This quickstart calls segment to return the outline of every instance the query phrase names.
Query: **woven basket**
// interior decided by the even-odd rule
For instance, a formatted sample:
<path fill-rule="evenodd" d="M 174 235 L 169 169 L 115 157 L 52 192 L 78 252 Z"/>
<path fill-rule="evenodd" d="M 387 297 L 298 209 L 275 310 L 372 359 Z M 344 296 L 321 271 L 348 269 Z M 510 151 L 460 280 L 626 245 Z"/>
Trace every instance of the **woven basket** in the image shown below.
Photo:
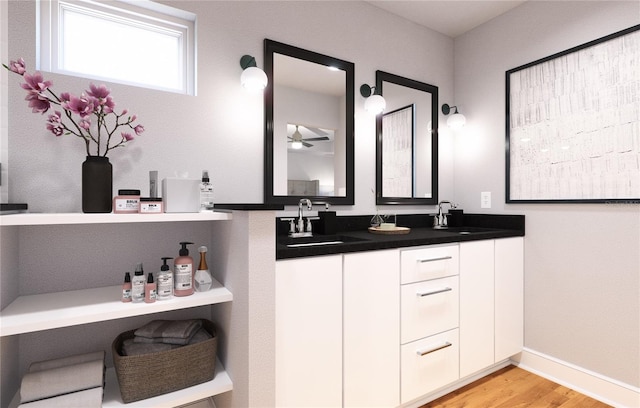
<path fill-rule="evenodd" d="M 121 356 L 121 349 L 123 341 L 134 336 L 134 331 L 124 332 L 117 337 L 112 344 L 112 355 L 123 402 L 128 403 L 175 391 L 212 380 L 215 375 L 217 340 L 215 329 L 212 322 L 202 319 L 202 326 L 211 334 L 212 338 L 196 344 L 183 346 L 172 350 L 133 356 Z"/>

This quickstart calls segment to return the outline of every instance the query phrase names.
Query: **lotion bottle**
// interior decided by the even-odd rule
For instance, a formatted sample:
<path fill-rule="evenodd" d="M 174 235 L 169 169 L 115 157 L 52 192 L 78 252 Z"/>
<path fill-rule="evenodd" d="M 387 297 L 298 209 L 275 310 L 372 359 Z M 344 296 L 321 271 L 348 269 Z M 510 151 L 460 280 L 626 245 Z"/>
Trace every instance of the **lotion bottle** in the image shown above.
<path fill-rule="evenodd" d="M 135 303 L 143 302 L 145 297 L 145 282 L 143 268 L 142 263 L 138 263 L 136 267 L 132 281 L 132 301 Z"/>
<path fill-rule="evenodd" d="M 193 259 L 189 256 L 189 252 L 187 245 L 194 244 L 190 242 L 179 242 L 182 247 L 179 251 L 179 256 L 174 261 L 174 296 L 185 296 L 192 295 L 194 291 L 194 273 Z"/>
<path fill-rule="evenodd" d="M 154 281 L 153 275 L 154 274 L 150 273 L 148 275 L 147 282 L 145 286 L 145 295 L 144 299 L 145 303 L 154 303 L 156 300 L 156 284 Z"/>
<path fill-rule="evenodd" d="M 122 286 L 122 302 L 131 302 L 132 300 L 132 288 L 130 272 L 125 272 L 124 282 Z"/>
<path fill-rule="evenodd" d="M 212 283 L 212 279 L 206 262 L 206 258 L 207 246 L 200 246 L 198 250 L 200 254 L 200 262 L 194 277 L 196 291 L 201 292 L 208 291 L 211 287 Z"/>
<path fill-rule="evenodd" d="M 162 257 L 163 264 L 157 277 L 157 292 L 156 296 L 157 300 L 164 300 L 171 299 L 173 296 L 174 285 L 173 282 L 173 274 L 167 264 L 167 260 L 174 258 L 170 257 Z"/>

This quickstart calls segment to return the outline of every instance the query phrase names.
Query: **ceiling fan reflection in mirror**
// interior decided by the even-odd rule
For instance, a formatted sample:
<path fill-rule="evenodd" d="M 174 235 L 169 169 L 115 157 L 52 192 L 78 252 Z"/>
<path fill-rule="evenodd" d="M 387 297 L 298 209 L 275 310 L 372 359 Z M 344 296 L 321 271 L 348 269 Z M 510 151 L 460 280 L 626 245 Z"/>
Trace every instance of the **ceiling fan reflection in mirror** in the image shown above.
<path fill-rule="evenodd" d="M 292 149 L 300 149 L 303 147 L 310 148 L 314 146 L 311 142 L 320 142 L 331 141 L 331 138 L 333 131 L 316 127 L 294 124 L 287 124 L 287 136 Z"/>

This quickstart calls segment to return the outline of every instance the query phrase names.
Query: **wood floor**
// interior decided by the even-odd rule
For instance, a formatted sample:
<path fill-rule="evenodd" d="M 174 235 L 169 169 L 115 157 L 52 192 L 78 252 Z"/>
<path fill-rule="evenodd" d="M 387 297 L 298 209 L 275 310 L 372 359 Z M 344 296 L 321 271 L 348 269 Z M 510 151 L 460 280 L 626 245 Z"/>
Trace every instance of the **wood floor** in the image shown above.
<path fill-rule="evenodd" d="M 522 408 L 526 407 L 547 408 L 553 407 L 558 408 L 605 408 L 610 406 L 514 366 L 508 366 L 492 374 L 427 404 L 420 408 Z"/>

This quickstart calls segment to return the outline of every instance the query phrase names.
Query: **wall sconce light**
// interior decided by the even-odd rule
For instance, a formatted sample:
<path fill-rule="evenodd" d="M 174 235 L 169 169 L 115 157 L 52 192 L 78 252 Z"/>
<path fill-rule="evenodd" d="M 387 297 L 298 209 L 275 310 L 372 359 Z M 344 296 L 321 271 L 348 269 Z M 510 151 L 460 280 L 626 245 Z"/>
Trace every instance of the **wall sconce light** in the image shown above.
<path fill-rule="evenodd" d="M 240 61 L 240 66 L 242 67 L 243 71 L 241 75 L 241 83 L 243 87 L 251 91 L 263 91 L 268 82 L 268 79 L 265 72 L 257 66 L 255 58 L 249 55 L 243 55 Z"/>
<path fill-rule="evenodd" d="M 444 115 L 449 115 L 452 109 L 456 109 L 447 119 L 447 125 L 452 129 L 458 129 L 464 126 L 466 122 L 466 119 L 464 115 L 458 112 L 457 106 L 450 106 L 447 104 L 443 104 L 441 110 Z"/>
<path fill-rule="evenodd" d="M 376 115 L 382 112 L 386 107 L 386 102 L 384 98 L 376 91 L 375 87 L 372 87 L 366 84 L 362 84 L 360 88 L 360 92 L 363 97 L 366 98 L 365 105 L 365 110 Z"/>

